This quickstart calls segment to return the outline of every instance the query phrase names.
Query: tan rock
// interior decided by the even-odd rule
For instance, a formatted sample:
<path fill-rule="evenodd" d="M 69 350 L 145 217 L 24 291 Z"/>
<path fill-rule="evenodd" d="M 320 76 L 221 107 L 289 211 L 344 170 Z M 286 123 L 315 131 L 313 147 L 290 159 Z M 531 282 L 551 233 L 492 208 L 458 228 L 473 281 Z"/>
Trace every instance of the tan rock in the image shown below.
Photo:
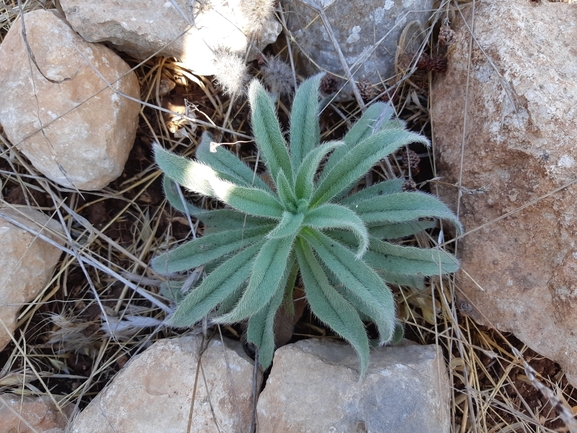
<path fill-rule="evenodd" d="M 16 210 L 5 207 L 0 207 L 0 243 L 2 250 L 0 257 L 0 321 L 4 324 L 0 326 L 0 350 L 6 346 L 11 340 L 11 335 L 6 331 L 5 327 L 12 333 L 16 326 L 17 313 L 28 302 L 35 298 L 45 286 L 49 280 L 61 254 L 58 248 L 7 221 L 4 216 L 11 218 L 57 242 L 58 236 L 53 232 L 61 232 L 60 226 L 39 211 L 28 209 L 20 209 Z"/>
<path fill-rule="evenodd" d="M 439 78 L 433 89 L 433 107 L 434 133 L 440 156 L 440 173 L 447 184 L 457 184 L 463 157 L 460 216 L 468 233 L 461 244 L 462 271 L 458 276 L 458 287 L 462 290 L 460 306 L 478 321 L 513 333 L 534 350 L 560 363 L 573 385 L 577 385 L 577 221 L 576 185 L 555 191 L 576 178 L 577 158 L 577 49 L 577 6 L 560 3 L 487 0 L 476 3 L 473 50 L 469 54 L 469 32 L 461 21 L 455 22 L 456 42 L 449 56 L 449 68 L 445 76 Z M 447 202 L 457 203 L 458 188 L 444 186 L 441 191 Z M 465 17 L 471 26 L 471 8 L 465 7 Z M 463 156 L 461 146 L 463 135 L 465 140 Z M 466 129 L 463 133 L 466 106 Z"/>
<path fill-rule="evenodd" d="M 70 433 L 179 433 L 183 432 L 200 433 L 220 432 L 225 433 L 248 432 L 251 420 L 253 363 L 244 354 L 241 344 L 224 339 L 224 345 L 216 339 L 209 342 L 198 363 L 202 347 L 202 336 L 188 336 L 158 342 L 130 362 L 72 423 Z"/>
<path fill-rule="evenodd" d="M 282 29 L 272 13 L 273 0 L 215 0 L 199 2 L 191 2 L 187 0 L 164 1 L 134 0 L 117 1 L 103 0 L 96 2 L 89 0 L 61 0 L 61 5 L 66 16 L 73 28 L 87 40 L 93 42 L 106 41 L 137 58 L 146 58 L 153 55 L 160 55 L 179 58 L 194 73 L 202 75 L 213 75 L 216 70 L 214 65 L 215 53 L 223 49 L 244 55 L 251 43 L 251 38 L 261 50 L 267 45 L 274 42 Z M 257 53 L 254 49 L 248 60 L 254 59 Z"/>
<path fill-rule="evenodd" d="M 22 397 L 10 394 L 0 394 L 0 431 L 6 433 L 63 433 L 67 423 L 67 418 L 70 414 L 72 408 L 69 406 L 61 407 L 54 402 L 49 396 L 37 397 Z"/>
<path fill-rule="evenodd" d="M 119 56 L 103 45 L 87 43 L 66 24 L 54 11 L 37 10 L 24 15 L 27 41 L 30 47 L 29 53 L 22 35 L 21 21 L 13 23 L 0 48 L 0 123 L 12 144 L 28 157 L 34 166 L 47 177 L 64 186 L 87 190 L 99 190 L 121 174 L 135 138 L 139 109 L 139 104 L 124 97 L 120 93 L 139 99 L 139 86 L 136 76 Z"/>
<path fill-rule="evenodd" d="M 257 433 L 316 433 L 321 432 L 344 433 L 370 432 L 375 433 L 448 433 L 450 429 L 449 398 L 449 385 L 442 353 L 436 346 L 425 346 L 383 347 L 372 351 L 368 373 L 365 378 L 359 381 L 358 360 L 352 346 L 326 340 L 311 339 L 284 346 L 276 351 L 271 372 L 257 405 L 258 426 Z"/>

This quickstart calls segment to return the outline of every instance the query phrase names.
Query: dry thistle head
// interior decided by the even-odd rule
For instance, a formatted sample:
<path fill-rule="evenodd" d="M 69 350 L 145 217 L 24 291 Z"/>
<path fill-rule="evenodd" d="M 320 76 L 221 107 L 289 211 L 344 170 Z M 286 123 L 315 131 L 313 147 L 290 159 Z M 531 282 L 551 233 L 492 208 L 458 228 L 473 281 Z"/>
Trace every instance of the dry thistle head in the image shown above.
<path fill-rule="evenodd" d="M 259 57 L 259 64 L 262 61 L 261 71 L 263 76 L 263 80 L 270 90 L 273 95 L 291 95 L 294 90 L 293 86 L 294 80 L 292 70 L 289 65 L 278 57 L 268 56 Z"/>
<path fill-rule="evenodd" d="M 234 95 L 241 92 L 249 77 L 244 59 L 239 53 L 234 52 L 230 49 L 225 47 L 220 47 L 215 50 L 215 58 L 214 62 L 215 70 L 215 79 L 218 84 L 227 95 Z"/>
<path fill-rule="evenodd" d="M 242 13 L 246 18 L 246 21 L 248 25 L 248 31 L 250 36 L 258 36 L 258 33 L 261 31 L 265 21 L 271 17 L 273 13 L 275 0 L 245 0 L 239 2 Z"/>

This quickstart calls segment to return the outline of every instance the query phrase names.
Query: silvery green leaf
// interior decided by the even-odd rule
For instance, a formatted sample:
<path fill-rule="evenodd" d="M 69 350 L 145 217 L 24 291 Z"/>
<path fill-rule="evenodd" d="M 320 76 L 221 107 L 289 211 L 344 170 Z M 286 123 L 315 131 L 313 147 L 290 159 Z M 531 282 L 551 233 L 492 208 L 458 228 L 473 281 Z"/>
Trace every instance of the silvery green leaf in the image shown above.
<path fill-rule="evenodd" d="M 366 373 L 369 362 L 369 347 L 367 335 L 362 321 L 356 309 L 339 294 L 331 285 L 327 277 L 310 247 L 304 240 L 299 240 L 296 248 L 295 248 L 309 306 L 315 315 L 351 344 L 359 356 L 361 376 Z"/>
<path fill-rule="evenodd" d="M 330 200 L 344 190 L 348 188 L 368 171 L 377 162 L 402 146 L 414 142 L 428 143 L 427 139 L 420 135 L 407 131 L 394 129 L 382 131 L 364 140 L 351 149 L 331 168 L 326 167 L 311 200 L 311 206 L 315 207 Z"/>
<path fill-rule="evenodd" d="M 267 234 L 267 238 L 271 239 L 274 238 L 285 238 L 289 236 L 296 236 L 301 227 L 304 217 L 303 213 L 298 213 L 296 214 L 291 212 L 285 211 L 283 215 L 281 220 L 274 229 Z"/>
<path fill-rule="evenodd" d="M 272 179 L 276 181 L 279 171 L 282 169 L 288 178 L 292 178 L 293 172 L 289 155 L 275 112 L 275 110 L 270 98 L 262 86 L 257 80 L 253 80 L 249 88 L 249 99 L 251 107 L 251 115 L 253 132 L 256 144 L 259 149 L 270 172 Z"/>
<path fill-rule="evenodd" d="M 165 176 L 175 181 L 179 184 L 194 192 L 211 197 L 216 197 L 213 188 L 213 181 L 219 180 L 217 174 L 213 169 L 206 165 L 184 157 L 179 156 L 162 148 L 157 144 L 153 144 L 155 161 L 165 174 Z"/>
<path fill-rule="evenodd" d="M 162 283 L 159 288 L 159 295 L 172 302 L 178 303 L 184 298 L 182 291 L 183 281 L 177 281 L 169 280 Z"/>
<path fill-rule="evenodd" d="M 296 212 L 296 205 L 298 200 L 295 194 L 295 192 L 291 183 L 283 171 L 281 170 L 278 175 L 276 181 L 278 195 L 282 204 L 284 205 L 285 209 L 292 212 Z"/>
<path fill-rule="evenodd" d="M 274 219 L 280 219 L 284 210 L 283 206 L 276 196 L 266 191 L 257 188 L 241 187 L 225 181 L 213 182 L 215 196 L 225 203 L 234 208 L 249 215 Z"/>
<path fill-rule="evenodd" d="M 155 257 L 151 262 L 152 267 L 157 273 L 166 274 L 192 269 L 210 262 L 223 256 L 245 247 L 262 239 L 265 234 L 270 231 L 272 226 L 263 226 L 251 229 L 241 229 L 225 231 L 201 237 L 186 243 L 172 250 Z"/>
<path fill-rule="evenodd" d="M 199 321 L 213 310 L 219 304 L 225 300 L 234 293 L 245 283 L 251 272 L 254 259 L 264 242 L 261 241 L 243 250 L 226 261 L 213 271 L 209 275 L 197 288 L 191 291 L 179 305 L 175 313 L 170 319 L 169 324 L 176 327 L 188 327 Z"/>
<path fill-rule="evenodd" d="M 363 257 L 363 260 L 378 272 L 381 271 L 393 273 L 401 275 L 418 275 L 427 276 L 440 275 L 457 271 L 459 267 L 459 261 L 451 254 L 441 249 L 436 248 L 424 249 L 415 247 L 396 245 L 371 237 L 369 249 Z M 345 232 L 331 233 L 332 238 L 352 247 L 356 246 L 356 238 L 349 233 Z"/>
<path fill-rule="evenodd" d="M 425 276 L 440 275 L 455 272 L 459 269 L 459 261 L 452 255 L 442 249 L 434 248 L 425 249 L 414 247 L 397 245 L 371 238 L 370 247 L 363 259 L 372 266 L 377 271 L 381 269 L 385 271 L 403 275 L 421 275 Z"/>
<path fill-rule="evenodd" d="M 390 344 L 394 345 L 400 343 L 404 337 L 404 328 L 400 322 L 396 320 L 394 334 Z"/>
<path fill-rule="evenodd" d="M 349 195 L 338 201 L 340 204 L 349 206 L 350 205 L 365 200 L 369 200 L 376 197 L 401 192 L 404 181 L 403 179 L 393 179 L 380 182 Z"/>
<path fill-rule="evenodd" d="M 258 362 L 263 370 L 266 370 L 272 362 L 274 351 L 274 328 L 273 324 L 276 311 L 280 307 L 280 302 L 275 302 L 278 300 L 282 301 L 282 290 L 279 289 L 275 295 L 268 304 L 259 311 L 248 318 L 247 335 L 247 341 L 255 345 L 258 349 Z"/>
<path fill-rule="evenodd" d="M 341 143 L 319 144 L 318 97 L 320 75 L 304 82 L 296 93 L 291 115 L 291 146 L 288 150 L 271 99 L 258 82 L 252 82 L 249 92 L 252 123 L 256 144 L 275 186 L 266 184 L 246 165 L 225 149 L 214 146 L 209 135 L 204 136 L 198 148 L 195 162 L 155 147 L 155 156 L 166 176 L 165 187 L 167 198 L 173 206 L 194 216 L 205 224 L 204 237 L 155 258 L 152 265 L 159 269 L 182 270 L 202 266 L 208 275 L 200 285 L 189 293 L 171 320 L 176 324 L 189 325 L 211 313 L 216 324 L 248 320 L 249 339 L 259 347 L 259 362 L 266 367 L 271 361 L 274 349 L 273 325 L 277 310 L 285 298 L 290 302 L 299 269 L 310 306 L 314 314 L 350 342 L 359 355 L 362 373 L 366 372 L 369 358 L 368 340 L 362 319 L 374 321 L 379 331 L 381 344 L 396 339 L 402 329 L 395 320 L 394 299 L 385 281 L 423 287 L 425 276 L 452 272 L 458 268 L 458 261 L 451 255 L 439 249 L 423 250 L 382 242 L 379 238 L 403 237 L 434 226 L 433 218 L 449 219 L 460 229 L 459 221 L 442 202 L 426 194 L 402 192 L 402 179 L 392 179 L 346 196 L 357 181 L 380 160 L 404 145 L 414 142 L 429 143 L 424 137 L 405 130 L 403 121 L 391 119 L 393 108 L 380 102 L 368 108 Z M 172 180 L 197 193 L 218 199 L 234 209 L 205 211 L 183 201 Z"/>
<path fill-rule="evenodd" d="M 165 175 L 163 178 L 163 190 L 166 198 L 170 205 L 181 212 L 186 214 L 187 213 L 193 216 L 197 217 L 203 214 L 208 213 L 208 211 L 201 209 L 182 199 L 176 188 L 178 188 L 177 183 L 173 180 Z"/>
<path fill-rule="evenodd" d="M 355 213 L 346 207 L 330 203 L 326 203 L 307 212 L 303 222 L 303 226 L 309 227 L 321 230 L 328 229 L 333 229 L 337 228 L 349 230 L 356 236 L 359 245 L 357 251 L 356 258 L 361 258 L 368 247 L 369 243 L 368 232 L 363 222 Z"/>
<path fill-rule="evenodd" d="M 293 165 L 297 167 L 306 160 L 306 155 L 316 147 L 320 141 L 319 114 L 319 85 L 324 73 L 320 73 L 306 80 L 297 90 L 294 99 L 291 113 L 290 134 L 290 147 Z"/>
<path fill-rule="evenodd" d="M 256 217 L 245 213 L 230 209 L 205 210 L 197 207 L 188 202 L 182 200 L 176 189 L 178 184 L 166 176 L 163 176 L 163 188 L 167 199 L 171 206 L 184 213 L 188 212 L 192 216 L 202 221 L 205 225 L 205 229 L 204 234 L 209 234 L 225 230 L 248 228 L 269 224 L 271 223 L 269 218 Z"/>
<path fill-rule="evenodd" d="M 396 285 L 401 286 L 405 286 L 415 288 L 421 291 L 425 290 L 425 278 L 421 275 L 406 275 L 398 274 L 391 272 L 381 270 L 377 271 L 377 272 L 382 279 L 388 284 Z"/>
<path fill-rule="evenodd" d="M 413 221 L 426 217 L 431 218 L 438 218 L 450 221 L 454 224 L 459 232 L 463 230 L 458 219 L 450 209 L 442 202 L 437 198 L 429 194 L 418 192 L 401 192 L 374 197 L 364 200 L 352 203 L 348 207 L 355 211 L 364 222 L 369 225 L 380 223 L 395 223 Z"/>
<path fill-rule="evenodd" d="M 214 316 L 222 316 L 230 312 L 235 306 L 241 298 L 244 291 L 246 284 L 246 280 L 244 284 L 240 285 L 233 291 L 220 303 L 215 311 Z M 248 281 L 248 275 L 247 278 Z"/>
<path fill-rule="evenodd" d="M 215 210 L 207 211 L 196 218 L 202 221 L 205 226 L 204 235 L 229 230 L 254 228 L 274 224 L 269 218 L 257 217 L 231 209 L 217 209 Z"/>
<path fill-rule="evenodd" d="M 423 220 L 419 221 L 412 221 L 401 223 L 387 223 L 376 225 L 369 225 L 368 230 L 370 235 L 379 239 L 398 239 L 413 235 L 437 226 L 437 221 L 433 220 Z"/>
<path fill-rule="evenodd" d="M 394 113 L 393 107 L 389 104 L 378 102 L 369 106 L 358 121 L 352 127 L 344 137 L 343 139 L 346 144 L 346 146 L 333 152 L 326 165 L 326 170 L 330 170 L 339 160 L 341 160 L 348 151 L 364 140 L 380 131 L 380 127 L 383 123 L 388 121 Z"/>
<path fill-rule="evenodd" d="M 321 260 L 332 273 L 348 290 L 351 295 L 356 297 L 356 306 L 363 305 L 361 311 L 370 316 L 377 326 L 382 343 L 390 341 L 394 329 L 395 305 L 391 291 L 384 283 L 377 273 L 362 260 L 356 259 L 351 251 L 336 240 L 316 231 L 303 231 L 303 237 L 315 251 Z M 347 297 L 350 303 L 351 298 Z"/>
<path fill-rule="evenodd" d="M 256 187 L 271 192 L 270 188 L 256 174 L 256 173 L 234 155 L 222 146 L 214 146 L 213 138 L 210 134 L 205 132 L 202 137 L 201 142 L 197 148 L 196 153 L 196 159 L 214 169 L 222 179 L 227 180 L 240 186 L 251 187 Z"/>
<path fill-rule="evenodd" d="M 252 215 L 276 219 L 280 219 L 283 210 L 282 206 L 273 194 L 261 189 L 256 188 L 239 186 L 220 178 L 214 169 L 202 163 L 178 156 L 155 145 L 155 158 L 158 165 L 167 176 L 192 191 L 208 196 L 217 198 L 232 207 Z"/>
<path fill-rule="evenodd" d="M 293 235 L 285 238 L 278 238 L 268 239 L 262 247 L 254 262 L 250 279 L 245 292 L 233 310 L 227 314 L 216 319 L 217 323 L 232 323 L 241 321 L 251 316 L 261 310 L 271 299 L 282 284 L 284 274 L 288 265 L 289 256 L 292 249 L 292 245 L 296 235 Z"/>
<path fill-rule="evenodd" d="M 349 147 L 353 147 L 355 146 L 370 136 L 375 134 L 380 131 L 382 126 L 388 122 L 394 114 L 394 109 L 390 103 L 376 102 L 368 107 L 360 118 L 351 128 L 344 137 L 344 140 Z"/>
<path fill-rule="evenodd" d="M 266 370 L 272 362 L 275 345 L 274 324 L 276 313 L 282 303 L 286 285 L 291 273 L 290 271 L 293 267 L 294 261 L 294 256 L 289 264 L 277 291 L 269 302 L 268 305 L 249 318 L 247 330 L 247 341 L 254 344 L 258 349 L 258 360 L 263 369 Z"/>
<path fill-rule="evenodd" d="M 295 181 L 295 190 L 297 197 L 305 199 L 308 201 L 312 196 L 314 184 L 314 178 L 319 168 L 320 163 L 326 155 L 334 149 L 344 145 L 343 141 L 333 141 L 324 143 L 310 151 L 304 158 L 301 164 L 298 168 Z"/>

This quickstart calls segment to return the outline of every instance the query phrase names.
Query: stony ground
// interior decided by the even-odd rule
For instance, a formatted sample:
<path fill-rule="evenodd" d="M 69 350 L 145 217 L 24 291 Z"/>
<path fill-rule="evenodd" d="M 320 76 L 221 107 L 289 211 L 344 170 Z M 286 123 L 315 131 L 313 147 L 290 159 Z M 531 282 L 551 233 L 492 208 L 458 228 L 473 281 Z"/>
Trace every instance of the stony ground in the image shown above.
<path fill-rule="evenodd" d="M 221 126 L 224 142 L 238 142 L 240 133 L 250 136 L 245 99 L 227 97 L 209 77 L 195 77 L 172 60 L 155 58 L 143 63 L 124 56 L 139 77 L 143 97 L 150 105 L 142 109 L 136 141 L 121 177 L 99 192 L 82 194 L 56 189 L 59 199 L 64 200 L 95 228 L 96 236 L 86 236 L 86 246 L 94 257 L 128 278 L 140 279 L 142 268 L 138 264 L 147 262 L 167 239 L 179 240 L 191 235 L 188 221 L 165 204 L 160 187 L 160 177 L 151 159 L 151 143 L 159 137 L 180 142 L 191 156 L 195 143 L 186 136 L 199 136 L 201 127 L 192 123 L 179 124 L 179 119 L 164 114 L 159 107 L 175 111 L 187 109 L 187 101 L 193 102 L 195 117 Z M 158 339 L 176 335 L 174 331 L 152 327 L 131 327 L 113 338 L 103 327 L 101 304 L 110 319 L 119 319 L 122 313 L 139 317 L 163 319 L 163 314 L 106 273 L 89 268 L 86 275 L 75 260 L 63 258 L 57 269 L 52 284 L 21 312 L 19 319 L 18 345 L 10 344 L 0 355 L 0 391 L 25 395 L 57 395 L 81 409 L 97 394 L 130 358 Z M 526 366 L 516 355 L 515 348 L 536 372 L 539 380 L 570 407 L 577 407 L 577 393 L 567 382 L 558 365 L 534 353 L 513 337 L 477 325 L 467 316 L 466 306 L 453 303 L 456 288 L 451 281 L 431 281 L 426 293 L 417 293 L 405 288 L 396 288 L 399 314 L 406 326 L 407 338 L 422 343 L 439 343 L 444 350 L 453 386 L 452 417 L 455 432 L 567 432 L 552 402 L 532 385 Z M 27 177 L 30 168 L 16 150 L 7 153 L 8 144 L 4 138 L 0 144 L 0 202 L 29 205 L 47 212 L 54 209 L 54 199 L 36 178 Z M 429 134 L 428 99 L 432 74 L 422 71 L 400 87 L 393 102 L 411 129 Z M 344 102 L 328 110 L 321 118 L 325 138 L 339 137 L 345 129 L 345 120 L 356 116 L 358 105 Z M 415 148 L 421 156 L 420 173 L 413 178 L 424 191 L 430 188 L 429 180 L 436 176 L 433 155 L 420 148 Z M 326 336 L 329 332 L 305 314 L 297 325 L 294 339 Z M 19 12 L 14 5 L 4 2 L 0 7 L 0 41 Z M 256 155 L 249 142 L 236 147 L 247 162 L 254 163 Z M 170 92 L 161 97 L 154 89 L 156 81 L 176 84 Z M 270 48 L 266 54 L 279 57 L 291 47 L 281 45 Z M 239 339 L 239 327 L 225 327 L 223 334 Z M 279 112 L 285 121 L 289 100 L 281 100 Z M 372 89 L 368 99 L 378 99 L 384 87 Z M 258 77 L 260 66 L 257 60 L 250 65 L 252 74 Z M 400 156 L 392 162 L 400 174 L 404 169 Z M 41 7 L 40 2 L 27 2 L 25 9 Z M 75 237 L 84 235 L 79 227 L 71 227 Z M 376 168 L 373 176 L 382 176 L 383 172 Z M 96 293 L 89 288 L 88 279 L 93 283 Z"/>

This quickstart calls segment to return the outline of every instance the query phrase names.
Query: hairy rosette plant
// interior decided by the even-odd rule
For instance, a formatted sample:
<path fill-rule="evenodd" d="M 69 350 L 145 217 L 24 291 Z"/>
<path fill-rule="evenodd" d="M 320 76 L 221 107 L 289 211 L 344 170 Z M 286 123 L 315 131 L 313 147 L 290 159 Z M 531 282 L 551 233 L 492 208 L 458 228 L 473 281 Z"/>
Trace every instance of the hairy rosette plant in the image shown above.
<path fill-rule="evenodd" d="M 290 121 L 290 143 L 287 148 L 271 99 L 258 81 L 252 81 L 249 90 L 252 125 L 256 145 L 272 179 L 270 186 L 227 149 L 213 143 L 210 135 L 205 134 L 196 152 L 196 160 L 185 159 L 155 145 L 155 160 L 165 175 L 164 186 L 167 199 L 174 207 L 199 219 L 205 226 L 204 235 L 156 257 L 151 263 L 154 270 L 166 274 L 204 267 L 207 276 L 180 303 L 167 323 L 177 327 L 188 327 L 209 315 L 213 323 L 233 323 L 247 320 L 247 340 L 257 346 L 259 363 L 265 368 L 271 364 L 275 345 L 273 327 L 276 312 L 283 302 L 292 302 L 295 284 L 300 274 L 310 309 L 322 321 L 351 344 L 359 355 L 361 375 L 368 369 L 370 343 L 363 322 L 372 321 L 378 329 L 380 344 L 390 343 L 398 334 L 394 298 L 386 283 L 422 285 L 424 277 L 457 271 L 459 261 L 441 249 L 424 249 L 398 245 L 384 241 L 411 235 L 433 225 L 429 218 L 450 219 L 460 231 L 459 222 L 449 208 L 433 196 L 419 192 L 402 192 L 403 179 L 389 179 L 353 193 L 355 185 L 375 164 L 402 146 L 415 142 L 428 143 L 426 138 L 406 130 L 400 120 L 391 120 L 392 108 L 383 102 L 371 105 L 341 141 L 320 143 L 318 89 L 321 77 L 317 75 L 304 82 L 295 95 Z M 226 209 L 206 211 L 182 201 L 174 182 L 200 194 L 217 199 L 227 205 Z"/>

